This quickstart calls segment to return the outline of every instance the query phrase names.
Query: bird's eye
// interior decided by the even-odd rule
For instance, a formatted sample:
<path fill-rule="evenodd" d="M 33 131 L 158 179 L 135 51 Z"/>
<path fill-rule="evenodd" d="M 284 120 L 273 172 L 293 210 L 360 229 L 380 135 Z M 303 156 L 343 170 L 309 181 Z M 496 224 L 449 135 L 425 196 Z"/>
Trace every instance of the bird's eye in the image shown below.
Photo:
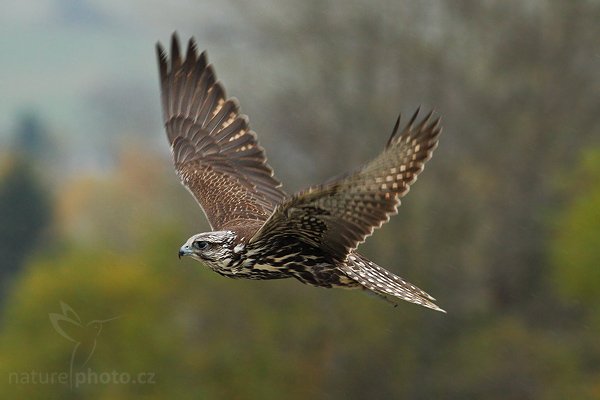
<path fill-rule="evenodd" d="M 206 249 L 209 245 L 210 244 L 206 241 L 195 241 L 194 243 L 194 247 L 199 250 L 203 250 Z"/>

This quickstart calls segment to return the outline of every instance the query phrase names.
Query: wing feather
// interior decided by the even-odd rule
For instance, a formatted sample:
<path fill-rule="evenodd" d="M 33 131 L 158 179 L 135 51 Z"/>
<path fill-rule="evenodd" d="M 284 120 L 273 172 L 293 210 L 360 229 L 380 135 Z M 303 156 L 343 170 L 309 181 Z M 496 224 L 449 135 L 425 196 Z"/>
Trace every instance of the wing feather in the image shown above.
<path fill-rule="evenodd" d="M 216 78 L 213 67 L 209 64 L 205 53 L 197 54 L 197 46 L 192 38 L 188 43 L 184 60 L 181 56 L 178 37 L 175 33 L 171 40 L 170 60 L 160 44 L 157 45 L 163 115 L 167 136 L 170 143 L 176 170 L 182 182 L 197 200 L 204 211 L 213 229 L 220 229 L 235 221 L 265 221 L 275 208 L 286 196 L 267 162 L 263 148 L 259 146 L 256 135 L 249 127 L 248 118 L 239 112 L 239 102 L 234 98 L 227 99 L 223 86 Z"/>
<path fill-rule="evenodd" d="M 280 205 L 270 218 L 250 240 L 251 245 L 283 235 L 292 236 L 312 246 L 316 246 L 333 255 L 338 260 L 345 260 L 349 252 L 353 250 L 396 212 L 402 196 L 406 194 L 436 147 L 441 130 L 439 118 L 433 120 L 431 112 L 415 126 L 418 109 L 404 129 L 399 131 L 399 118 L 384 150 L 380 155 L 357 171 L 310 188 L 293 196 Z"/>

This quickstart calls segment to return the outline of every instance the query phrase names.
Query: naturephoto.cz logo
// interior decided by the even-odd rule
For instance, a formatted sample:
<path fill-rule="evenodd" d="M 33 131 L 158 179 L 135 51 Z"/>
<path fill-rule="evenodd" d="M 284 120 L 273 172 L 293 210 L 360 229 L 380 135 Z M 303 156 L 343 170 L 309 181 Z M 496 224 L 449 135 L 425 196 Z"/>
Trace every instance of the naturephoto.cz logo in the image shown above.
<path fill-rule="evenodd" d="M 155 384 L 155 372 L 141 372 L 137 373 L 121 372 L 115 370 L 107 371 L 97 371 L 85 367 L 92 357 L 94 353 L 104 325 L 121 317 L 117 316 L 100 320 L 94 320 L 84 323 L 74 309 L 66 303 L 61 301 L 61 313 L 49 313 L 49 318 L 52 326 L 57 333 L 73 344 L 68 367 L 68 371 L 42 371 L 34 370 L 9 373 L 9 384 L 59 384 L 68 385 L 72 388 L 84 385 L 109 384 Z"/>

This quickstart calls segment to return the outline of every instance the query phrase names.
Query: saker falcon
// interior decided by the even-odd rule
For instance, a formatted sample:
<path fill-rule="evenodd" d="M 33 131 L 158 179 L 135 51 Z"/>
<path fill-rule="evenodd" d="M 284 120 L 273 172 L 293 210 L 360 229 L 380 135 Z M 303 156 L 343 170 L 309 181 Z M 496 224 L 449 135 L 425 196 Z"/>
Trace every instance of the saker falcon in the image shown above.
<path fill-rule="evenodd" d="M 164 122 L 176 170 L 183 184 L 197 200 L 209 221 L 212 231 L 194 235 L 179 249 L 179 256 L 190 256 L 222 275 L 230 278 L 261 279 L 294 278 L 312 286 L 367 289 L 389 300 L 401 299 L 443 312 L 428 293 L 372 262 L 356 251 L 357 247 L 396 212 L 401 198 L 406 195 L 436 148 L 441 130 L 439 118 L 433 119 L 431 112 L 417 123 L 418 109 L 403 129 L 399 129 L 400 116 L 382 153 L 358 170 L 291 195 L 285 194 L 267 162 L 264 150 L 258 144 L 256 134 L 250 129 L 247 116 L 240 113 L 236 98 L 228 98 L 204 52 L 198 55 L 196 43 L 190 38 L 185 56 L 181 55 L 178 37 L 174 33 L 171 44 L 170 60 L 159 42 L 157 48 Z"/>

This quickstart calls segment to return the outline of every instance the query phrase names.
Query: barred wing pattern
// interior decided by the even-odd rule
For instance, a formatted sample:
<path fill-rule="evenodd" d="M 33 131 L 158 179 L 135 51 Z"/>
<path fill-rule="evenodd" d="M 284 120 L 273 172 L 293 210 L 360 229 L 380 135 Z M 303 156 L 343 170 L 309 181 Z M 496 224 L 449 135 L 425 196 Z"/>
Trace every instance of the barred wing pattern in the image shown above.
<path fill-rule="evenodd" d="M 196 199 L 204 211 L 213 230 L 219 230 L 236 223 L 240 224 L 249 221 L 265 221 L 276 207 L 286 196 L 266 160 L 264 150 L 258 144 L 255 133 L 250 130 L 247 117 L 239 112 L 239 105 L 235 98 L 227 99 L 223 87 L 216 79 L 212 65 L 208 64 L 205 52 L 198 56 L 194 40 L 190 38 L 185 59 L 181 58 L 178 38 L 174 33 L 171 44 L 170 63 L 162 46 L 157 44 L 163 114 L 166 129 L 176 169 L 181 181 Z"/>
<path fill-rule="evenodd" d="M 250 241 L 249 245 L 256 244 L 281 236 L 292 236 L 312 246 L 317 247 L 330 254 L 337 261 L 344 261 L 350 251 L 354 249 L 395 213 L 400 202 L 400 198 L 406 194 L 436 147 L 441 129 L 438 118 L 432 121 L 431 112 L 419 123 L 415 126 L 415 121 L 419 111 L 418 109 L 405 128 L 399 133 L 400 116 L 385 149 L 380 155 L 356 172 L 327 184 L 312 187 L 295 195 L 279 206 L 273 214 Z"/>

